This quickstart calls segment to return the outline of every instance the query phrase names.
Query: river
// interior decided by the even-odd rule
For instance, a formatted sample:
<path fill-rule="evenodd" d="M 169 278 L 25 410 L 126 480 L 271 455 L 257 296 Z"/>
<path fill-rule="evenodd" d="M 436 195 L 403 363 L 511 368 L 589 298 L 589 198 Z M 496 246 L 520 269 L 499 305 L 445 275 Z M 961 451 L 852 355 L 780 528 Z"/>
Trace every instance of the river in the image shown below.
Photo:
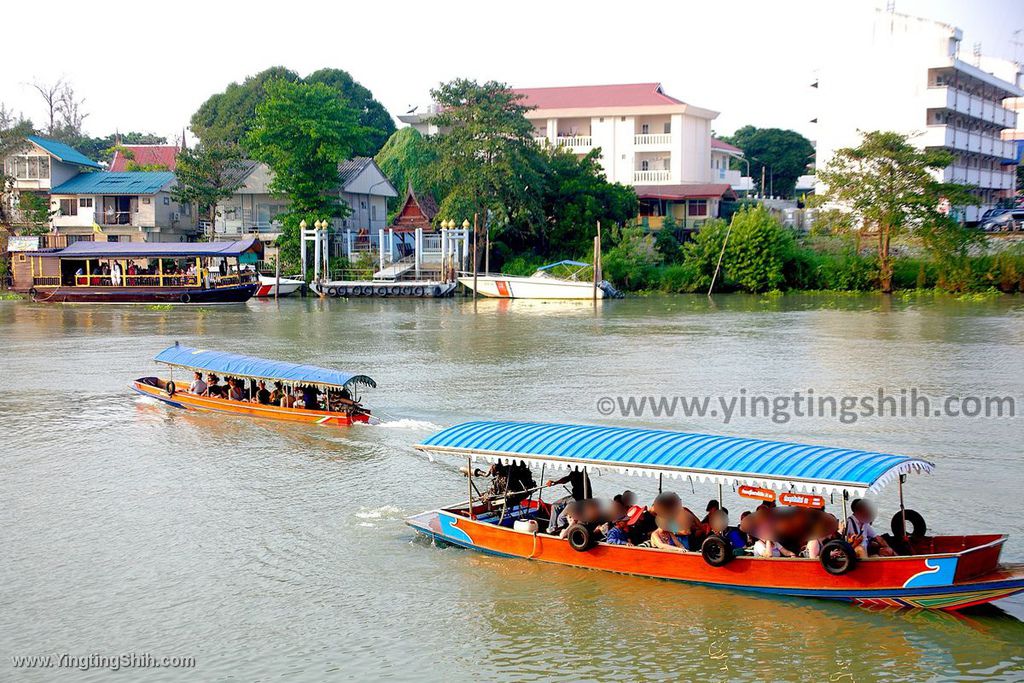
<path fill-rule="evenodd" d="M 927 457 L 938 464 L 935 475 L 909 478 L 907 504 L 925 515 L 933 531 L 1010 533 L 1003 560 L 1024 562 L 1024 504 L 1021 453 L 1024 418 L 797 418 L 605 415 L 600 399 L 672 396 L 774 396 L 812 389 L 816 395 L 856 396 L 913 389 L 932 396 L 1013 396 L 1024 411 L 1024 299 L 1008 297 L 970 301 L 927 295 L 902 297 L 802 295 L 769 297 L 737 296 L 636 298 L 593 304 L 479 301 L 286 300 L 207 309 L 59 306 L 0 301 L 2 457 L 0 483 L 0 653 L 5 657 L 56 653 L 195 657 L 195 670 L 165 669 L 129 673 L 127 680 L 273 681 L 366 680 L 829 680 L 1022 680 L 1024 670 L 1024 600 L 1017 597 L 961 617 L 941 613 L 874 611 L 846 604 L 759 596 L 484 556 L 419 540 L 401 520 L 410 514 L 465 498 L 466 483 L 453 463 L 428 460 L 410 447 L 436 429 L 473 418 L 541 419 L 684 429 L 860 447 Z M 179 411 L 129 393 L 129 380 L 157 372 L 151 356 L 174 342 L 358 370 L 378 380 L 363 398 L 385 421 L 377 426 L 315 428 Z M 608 475 L 594 480 L 599 495 L 631 488 L 652 498 L 655 482 Z M 18 671 L 18 680 L 105 680 L 106 669 L 76 672 Z M 687 484 L 680 492 L 686 504 L 701 507 L 718 489 Z M 895 486 L 879 495 L 883 528 L 895 508 Z M 724 502 L 734 513 L 754 506 L 727 490 Z"/>

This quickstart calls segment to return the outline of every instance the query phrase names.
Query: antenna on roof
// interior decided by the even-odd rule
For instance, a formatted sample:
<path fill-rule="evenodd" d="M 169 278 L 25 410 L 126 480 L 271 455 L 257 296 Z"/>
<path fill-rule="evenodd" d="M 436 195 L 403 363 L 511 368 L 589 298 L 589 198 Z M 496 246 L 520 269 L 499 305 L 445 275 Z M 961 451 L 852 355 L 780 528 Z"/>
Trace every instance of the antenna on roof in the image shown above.
<path fill-rule="evenodd" d="M 887 13 L 891 14 L 895 12 L 895 0 L 890 0 L 887 2 L 886 9 Z"/>
<path fill-rule="evenodd" d="M 980 66 L 982 49 L 982 43 L 980 41 L 973 43 L 973 48 L 972 52 L 975 59 L 975 66 Z"/>

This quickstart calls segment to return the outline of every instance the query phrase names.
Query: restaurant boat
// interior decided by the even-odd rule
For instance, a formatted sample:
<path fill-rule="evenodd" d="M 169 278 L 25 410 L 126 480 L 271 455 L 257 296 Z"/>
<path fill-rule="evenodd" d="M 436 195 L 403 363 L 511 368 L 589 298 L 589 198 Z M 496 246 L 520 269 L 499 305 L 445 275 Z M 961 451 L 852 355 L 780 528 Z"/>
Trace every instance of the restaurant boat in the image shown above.
<path fill-rule="evenodd" d="M 917 458 L 864 451 L 657 430 L 556 424 L 481 421 L 461 424 L 433 434 L 415 448 L 428 454 L 465 457 L 473 473 L 473 460 L 555 469 L 578 469 L 720 484 L 754 491 L 754 497 L 777 499 L 786 504 L 821 508 L 833 494 L 842 498 L 844 512 L 849 497 L 875 493 L 895 480 L 900 486 L 900 511 L 893 517 L 893 537 L 900 537 L 901 556 L 859 559 L 845 540 L 826 543 L 820 559 L 737 556 L 721 537 L 709 536 L 699 553 L 593 542 L 588 532 L 573 531 L 566 540 L 537 530 L 546 528 L 549 505 L 541 500 L 542 486 L 513 506 L 503 497 L 475 496 L 471 479 L 469 501 L 409 517 L 406 524 L 437 541 L 496 555 L 746 591 L 847 601 L 867 605 L 955 610 L 993 601 L 1024 591 L 1024 564 L 1001 565 L 998 558 L 1008 536 L 996 533 L 965 535 L 927 535 L 922 517 L 903 506 L 903 483 L 908 473 L 931 472 L 934 464 Z"/>
<path fill-rule="evenodd" d="M 590 264 L 577 261 L 566 260 L 539 267 L 533 274 L 527 277 L 502 274 L 461 274 L 457 281 L 472 291 L 474 287 L 481 296 L 494 298 L 549 299 L 566 300 L 570 299 L 621 298 L 622 294 L 604 279 L 596 284 L 596 292 L 593 280 L 593 268 Z M 564 275 L 560 277 L 555 275 L 555 271 Z"/>
<path fill-rule="evenodd" d="M 195 394 L 189 391 L 191 377 L 187 375 L 178 379 L 149 376 L 137 379 L 130 386 L 136 392 L 180 409 L 214 412 L 327 426 L 348 426 L 353 424 L 374 422 L 371 411 L 359 402 L 358 389 L 362 387 L 376 388 L 374 380 L 365 375 L 301 364 L 270 360 L 224 352 L 204 350 L 175 344 L 154 356 L 155 362 L 174 368 L 202 372 L 205 379 L 211 372 L 225 380 L 230 377 L 246 381 L 253 396 L 257 380 L 264 380 L 269 390 L 277 380 L 290 392 L 305 388 L 307 395 L 316 394 L 317 407 L 296 408 L 234 400 L 215 396 Z"/>
<path fill-rule="evenodd" d="M 233 242 L 174 243 L 166 242 L 75 242 L 62 249 L 43 249 L 18 253 L 14 261 L 16 267 L 15 280 L 29 279 L 31 284 L 27 291 L 35 302 L 50 303 L 220 304 L 246 302 L 259 288 L 258 274 L 247 264 L 255 264 L 262 251 L 261 242 L 253 237 Z"/>

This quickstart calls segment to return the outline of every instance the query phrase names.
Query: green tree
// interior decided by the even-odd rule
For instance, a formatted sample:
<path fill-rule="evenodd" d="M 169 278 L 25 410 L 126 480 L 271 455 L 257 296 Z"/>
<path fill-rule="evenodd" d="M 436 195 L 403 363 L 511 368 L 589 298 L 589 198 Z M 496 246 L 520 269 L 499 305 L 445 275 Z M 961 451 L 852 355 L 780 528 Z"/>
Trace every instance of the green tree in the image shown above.
<path fill-rule="evenodd" d="M 908 136 L 895 132 L 873 131 L 864 134 L 859 147 L 838 149 L 825 169 L 818 171 L 819 178 L 828 186 L 828 198 L 851 212 L 864 230 L 872 230 L 877 233 L 880 286 L 883 292 L 891 293 L 893 272 L 891 244 L 893 238 L 903 233 L 927 227 L 931 231 L 933 243 L 939 244 L 941 232 L 953 226 L 940 211 L 940 205 L 947 201 L 954 206 L 976 204 L 977 200 L 966 186 L 935 181 L 933 173 L 951 165 L 954 157 L 946 151 L 930 149 L 920 150 L 910 143 Z"/>
<path fill-rule="evenodd" d="M 734 215 L 730 224 L 731 230 L 722 265 L 730 281 L 741 289 L 752 292 L 759 292 L 779 289 L 785 281 L 784 270 L 787 261 L 795 250 L 795 240 L 791 232 L 785 229 L 767 209 L 760 205 L 755 207 L 742 209 Z"/>
<path fill-rule="evenodd" d="M 205 212 L 209 223 L 209 234 L 213 235 L 213 229 L 217 215 L 217 205 L 221 200 L 229 198 L 243 183 L 241 152 L 236 145 L 216 142 L 208 144 L 201 143 L 196 147 L 179 151 L 176 163 L 176 172 L 177 184 L 173 191 L 175 200 L 193 205 L 201 212 Z"/>
<path fill-rule="evenodd" d="M 22 191 L 19 196 L 19 210 L 25 224 L 21 230 L 21 234 L 32 235 L 42 235 L 50 232 L 50 220 L 57 212 L 51 209 L 49 200 L 47 196 Z"/>
<path fill-rule="evenodd" d="M 620 284 L 630 290 L 644 289 L 650 286 L 654 280 L 655 267 L 661 263 L 663 258 L 655 245 L 655 237 L 638 226 L 615 226 L 610 233 L 614 244 L 602 257 L 605 278 L 613 282 Z"/>
<path fill-rule="evenodd" d="M 33 127 L 31 121 L 24 119 L 13 112 L 0 103 L 0 160 L 4 159 L 10 154 L 25 144 L 25 138 L 33 133 Z M 10 224 L 13 218 L 7 214 L 7 209 L 11 204 L 11 195 L 13 178 L 7 176 L 4 165 L 0 162 L 0 225 Z"/>
<path fill-rule="evenodd" d="M 430 168 L 432 180 L 442 191 L 440 215 L 471 220 L 478 213 L 482 222 L 490 219 L 493 225 L 502 226 L 495 234 L 513 249 L 521 250 L 535 243 L 539 226 L 544 225 L 540 198 L 543 188 L 542 164 L 539 149 L 533 141 L 533 126 L 525 117 L 528 108 L 521 103 L 522 96 L 515 93 L 505 84 L 492 81 L 481 84 L 470 80 L 458 79 L 441 85 L 430 94 L 441 109 L 432 122 L 444 131 L 430 139 L 437 155 L 437 163 Z"/>
<path fill-rule="evenodd" d="M 306 84 L 280 79 L 266 83 L 266 99 L 258 105 L 254 122 L 245 139 L 245 144 L 255 159 L 265 162 L 273 173 L 270 192 L 290 199 L 290 207 L 284 216 L 282 233 L 278 240 L 282 265 L 298 266 L 300 248 L 299 223 L 305 219 L 310 225 L 317 220 L 348 215 L 349 208 L 340 200 L 338 192 L 338 166 L 341 161 L 350 157 L 354 147 L 362 142 L 364 130 L 358 123 L 357 113 L 343 103 L 332 88 L 322 84 Z"/>
<path fill-rule="evenodd" d="M 793 194 L 798 177 L 806 173 L 807 166 L 812 159 L 815 150 L 810 141 L 795 131 L 775 128 L 761 129 L 748 125 L 739 129 L 731 136 L 723 139 L 741 149 L 750 163 L 751 172 L 756 182 L 760 184 L 761 171 L 764 167 L 765 187 L 760 188 L 762 196 L 772 191 L 776 196 L 789 197 Z"/>
<path fill-rule="evenodd" d="M 436 162 L 436 151 L 415 128 L 407 127 L 394 132 L 375 156 L 375 161 L 401 195 L 390 202 L 392 211 L 396 210 L 404 198 L 401 194 L 410 184 L 417 194 L 429 194 L 436 199 L 437 194 L 430 171 L 431 166 Z"/>
<path fill-rule="evenodd" d="M 252 128 L 258 108 L 268 97 L 267 85 L 273 81 L 282 80 L 294 83 L 322 84 L 331 89 L 336 97 L 356 112 L 359 124 L 366 129 L 365 135 L 353 143 L 350 155 L 373 156 L 395 130 L 394 122 L 382 104 L 373 98 L 372 93 L 343 70 L 330 68 L 321 69 L 302 79 L 297 73 L 282 66 L 275 66 L 248 77 L 241 83 L 233 82 L 222 92 L 210 96 L 191 117 L 190 128 L 204 142 L 243 143 L 247 132 Z"/>

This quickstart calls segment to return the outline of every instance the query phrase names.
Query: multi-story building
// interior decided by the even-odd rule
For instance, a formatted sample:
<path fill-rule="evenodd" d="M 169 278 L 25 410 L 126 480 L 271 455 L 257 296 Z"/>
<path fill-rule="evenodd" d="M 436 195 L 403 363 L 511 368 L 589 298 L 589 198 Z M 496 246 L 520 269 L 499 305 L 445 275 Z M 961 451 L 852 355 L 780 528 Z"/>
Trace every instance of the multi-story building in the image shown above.
<path fill-rule="evenodd" d="M 733 184 L 744 185 L 738 172 L 729 171 L 728 158 L 743 155 L 739 149 L 712 140 L 711 123 L 719 113 L 686 103 L 665 93 L 659 83 L 514 89 L 531 109 L 525 115 L 533 124 L 537 143 L 561 146 L 581 156 L 600 148 L 600 163 L 608 180 L 634 186 L 641 201 L 641 216 L 649 227 L 658 228 L 666 212 L 671 211 L 680 226 L 696 227 L 709 217 L 717 216 L 719 201 L 733 196 Z M 430 121 L 437 110 L 434 105 L 422 113 L 411 112 L 397 117 L 427 135 L 435 134 L 439 129 Z"/>
<path fill-rule="evenodd" d="M 945 149 L 954 155 L 954 163 L 939 174 L 939 180 L 974 185 L 981 206 L 957 207 L 958 214 L 967 222 L 977 221 L 982 213 L 1013 193 L 1016 170 L 1003 162 L 1014 158 L 1013 144 L 1002 139 L 1002 131 L 1016 127 L 1017 114 L 1003 104 L 1006 98 L 1023 96 L 1018 65 L 961 54 L 962 30 L 948 24 L 881 10 L 866 12 L 855 9 L 843 19 L 844 31 L 830 32 L 828 49 L 816 50 L 821 61 L 817 83 L 816 167 L 825 168 L 837 149 L 859 145 L 861 131 L 888 130 L 909 134 L 919 147 Z"/>

